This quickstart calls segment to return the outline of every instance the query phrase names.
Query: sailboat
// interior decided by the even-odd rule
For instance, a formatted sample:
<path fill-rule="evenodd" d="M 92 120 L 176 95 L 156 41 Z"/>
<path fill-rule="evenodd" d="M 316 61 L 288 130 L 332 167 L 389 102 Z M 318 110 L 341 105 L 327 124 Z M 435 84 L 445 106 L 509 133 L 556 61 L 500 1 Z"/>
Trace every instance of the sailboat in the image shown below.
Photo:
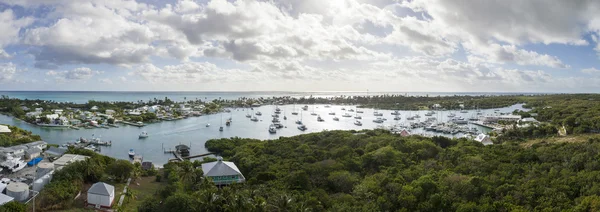
<path fill-rule="evenodd" d="M 298 115 L 298 113 L 295 109 L 296 104 L 294 104 L 293 108 L 293 112 L 290 114 L 294 115 Z"/>
<path fill-rule="evenodd" d="M 207 115 L 207 122 L 206 127 L 210 127 L 210 115 Z"/>
<path fill-rule="evenodd" d="M 315 108 L 313 104 L 312 108 L 312 112 L 311 115 L 315 116 L 316 115 L 318 114 L 314 112 L 314 108 Z"/>
<path fill-rule="evenodd" d="M 303 115 L 302 117 L 302 112 L 301 110 L 300 120 L 298 120 L 294 123 L 301 125 L 303 124 L 302 121 Z"/>
<path fill-rule="evenodd" d="M 222 112 L 221 115 L 221 125 L 219 129 L 219 131 L 223 131 L 222 120 Z"/>

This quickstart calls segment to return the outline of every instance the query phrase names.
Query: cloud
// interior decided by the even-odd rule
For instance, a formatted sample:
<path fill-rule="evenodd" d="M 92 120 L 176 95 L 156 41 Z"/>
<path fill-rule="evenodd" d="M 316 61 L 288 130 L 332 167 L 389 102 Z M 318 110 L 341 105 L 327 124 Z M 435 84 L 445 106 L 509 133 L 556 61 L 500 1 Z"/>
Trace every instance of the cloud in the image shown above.
<path fill-rule="evenodd" d="M 16 65 L 12 63 L 0 63 L 0 82 L 7 83 L 13 82 L 15 81 L 14 76 L 19 72 L 21 72 L 21 70 L 17 69 Z"/>
<path fill-rule="evenodd" d="M 155 84 L 168 83 L 180 83 L 184 84 L 199 83 L 230 82 L 261 80 L 261 77 L 252 72 L 236 69 L 223 69 L 218 67 L 214 64 L 206 62 L 188 62 L 176 65 L 168 65 L 161 68 L 151 64 L 145 64 L 138 67 L 136 69 L 133 73 L 133 75 L 141 77 L 145 81 Z"/>
<path fill-rule="evenodd" d="M 600 70 L 597 69 L 592 67 L 593 68 L 582 69 L 581 72 L 586 74 L 595 75 L 600 74 Z"/>
<path fill-rule="evenodd" d="M 11 9 L 6 9 L 0 13 L 0 59 L 5 58 L 9 58 L 12 56 L 6 52 L 3 48 L 7 45 L 16 43 L 19 39 L 19 33 L 20 29 L 29 25 L 33 22 L 33 18 L 29 17 L 25 17 L 19 18 L 16 17 Z"/>
<path fill-rule="evenodd" d="M 111 79 L 107 78 L 102 78 L 98 80 L 100 83 L 107 84 L 113 84 L 113 81 Z"/>
<path fill-rule="evenodd" d="M 513 45 L 500 45 L 495 43 L 484 45 L 472 45 L 469 43 L 464 43 L 463 45 L 471 55 L 469 55 L 471 60 L 475 59 L 477 57 L 482 57 L 478 60 L 490 63 L 501 63 L 513 62 L 520 65 L 529 65 L 544 66 L 556 68 L 568 68 L 570 66 L 563 63 L 559 58 L 545 54 L 540 54 L 534 51 L 529 51 L 520 49 Z"/>
<path fill-rule="evenodd" d="M 46 75 L 49 76 L 54 77 L 55 81 L 61 83 L 68 82 L 81 81 L 85 81 L 91 78 L 96 75 L 100 74 L 102 72 L 92 70 L 92 69 L 85 67 L 79 67 L 81 68 L 76 68 L 71 70 L 61 71 L 50 71 L 46 72 Z"/>

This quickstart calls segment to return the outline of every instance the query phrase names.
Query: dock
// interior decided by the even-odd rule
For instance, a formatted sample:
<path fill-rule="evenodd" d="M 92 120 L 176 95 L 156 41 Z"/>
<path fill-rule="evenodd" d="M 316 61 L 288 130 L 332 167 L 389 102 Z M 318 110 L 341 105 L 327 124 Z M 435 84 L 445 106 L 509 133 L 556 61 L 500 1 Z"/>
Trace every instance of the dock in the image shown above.
<path fill-rule="evenodd" d="M 131 122 L 125 121 L 121 121 L 121 123 L 134 126 L 141 127 L 145 126 L 145 124 L 141 123 L 142 124 L 138 123 Z"/>
<path fill-rule="evenodd" d="M 192 155 L 183 157 L 180 155 L 175 151 L 170 151 L 176 158 L 169 159 L 169 161 L 173 161 L 175 160 L 182 161 L 191 159 L 201 157 L 212 155 L 215 154 L 210 152 L 208 153 L 196 155 Z"/>
<path fill-rule="evenodd" d="M 487 125 L 485 124 L 481 121 L 473 121 L 468 123 L 472 124 L 477 125 L 479 126 L 488 128 L 496 130 L 501 130 L 502 128 L 491 126 L 493 125 Z"/>

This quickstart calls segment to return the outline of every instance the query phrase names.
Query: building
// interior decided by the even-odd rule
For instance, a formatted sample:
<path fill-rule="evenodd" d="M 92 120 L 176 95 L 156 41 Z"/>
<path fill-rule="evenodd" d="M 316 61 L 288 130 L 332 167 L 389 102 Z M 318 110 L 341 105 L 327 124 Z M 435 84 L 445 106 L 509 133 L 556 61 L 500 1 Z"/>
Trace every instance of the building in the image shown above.
<path fill-rule="evenodd" d="M 42 150 L 36 147 L 32 147 L 34 148 L 30 148 L 26 150 L 25 151 L 25 157 L 28 159 L 32 159 L 40 156 L 42 151 Z"/>
<path fill-rule="evenodd" d="M 8 126 L 2 125 L 0 125 L 0 133 L 11 133 L 11 131 Z"/>
<path fill-rule="evenodd" d="M 28 148 L 34 148 L 34 147 L 38 148 L 42 150 L 47 148 L 47 142 L 43 141 L 35 141 L 37 142 L 33 142 L 25 144 Z"/>
<path fill-rule="evenodd" d="M 90 110 L 95 111 L 97 111 L 99 108 L 97 106 L 93 106 L 93 108 L 92 106 Z"/>
<path fill-rule="evenodd" d="M 113 116 L 111 115 L 114 115 L 116 113 L 115 110 L 107 109 L 105 112 L 105 114 Z"/>
<path fill-rule="evenodd" d="M 189 150 L 191 149 L 187 146 L 182 144 L 175 146 L 177 153 L 178 153 L 182 156 L 188 156 L 189 154 Z"/>
<path fill-rule="evenodd" d="M 55 109 L 53 110 L 54 114 L 58 114 L 59 115 L 63 113 L 64 111 L 61 109 Z"/>
<path fill-rule="evenodd" d="M 77 119 L 72 119 L 69 121 L 71 125 L 78 125 L 82 123 L 81 120 Z"/>
<path fill-rule="evenodd" d="M 0 205 L 3 205 L 14 200 L 14 198 L 1 193 L 0 194 Z"/>
<path fill-rule="evenodd" d="M 63 149 L 55 147 L 50 147 L 49 149 L 45 151 L 46 155 L 48 156 L 55 157 L 59 157 L 66 153 L 67 149 Z"/>
<path fill-rule="evenodd" d="M 53 162 L 54 165 L 56 170 L 60 170 L 63 167 L 74 162 L 78 161 L 82 161 L 90 157 L 87 156 L 71 154 L 65 154 Z"/>
<path fill-rule="evenodd" d="M 217 161 L 215 162 L 206 163 L 202 164 L 202 170 L 205 177 L 212 180 L 218 186 L 222 185 L 226 185 L 234 183 L 241 183 L 245 181 L 243 174 L 239 170 L 236 165 L 232 162 L 223 161 L 222 157 L 217 157 Z"/>
<path fill-rule="evenodd" d="M 143 161 L 145 162 L 142 162 L 141 166 L 143 170 L 149 170 L 153 168 L 154 166 L 152 162 L 148 161 Z"/>
<path fill-rule="evenodd" d="M 114 186 L 102 182 L 98 182 L 98 183 L 93 184 L 90 188 L 87 193 L 87 205 L 91 205 L 95 207 L 96 208 L 111 208 L 113 202 L 115 197 Z"/>
<path fill-rule="evenodd" d="M 409 136 L 411 135 L 409 131 L 407 129 L 403 129 L 398 133 L 403 137 Z"/>
<path fill-rule="evenodd" d="M 483 134 L 484 133 L 480 134 L 474 139 L 474 140 L 483 144 L 484 145 L 492 145 L 493 143 L 489 135 Z"/>
<path fill-rule="evenodd" d="M 43 112 L 43 108 L 35 108 L 35 112 L 43 113 L 41 112 Z"/>
<path fill-rule="evenodd" d="M 495 123 L 499 121 L 512 121 L 517 122 L 522 119 L 520 115 L 498 115 L 496 116 L 485 116 L 483 120 L 485 124 L 486 123 Z"/>

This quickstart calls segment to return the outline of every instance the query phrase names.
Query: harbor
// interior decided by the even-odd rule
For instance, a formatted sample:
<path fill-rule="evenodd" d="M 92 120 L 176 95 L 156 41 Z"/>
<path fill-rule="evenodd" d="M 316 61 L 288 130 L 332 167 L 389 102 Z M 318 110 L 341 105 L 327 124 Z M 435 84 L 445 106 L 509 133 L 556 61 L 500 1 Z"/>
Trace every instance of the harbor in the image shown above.
<path fill-rule="evenodd" d="M 436 111 L 435 115 L 427 116 L 428 110 L 414 111 L 375 110 L 368 108 L 358 108 L 353 105 L 306 105 L 307 110 L 301 110 L 305 105 L 265 105 L 254 108 L 229 108 L 230 112 L 193 117 L 177 120 L 153 123 L 141 127 L 120 122 L 115 124 L 119 127 L 82 129 L 78 130 L 58 128 L 42 128 L 8 116 L 0 115 L 0 123 L 14 125 L 40 135 L 46 141 L 53 144 L 64 144 L 73 143 L 80 138 L 98 137 L 102 141 L 110 141 L 110 145 L 99 147 L 107 143 L 102 142 L 94 144 L 93 149 L 101 149 L 99 153 L 122 159 L 129 159 L 128 150 L 133 149 L 146 160 L 153 161 L 156 165 L 161 165 L 174 158 L 173 154 L 165 154 L 165 147 L 173 148 L 178 144 L 190 145 L 190 155 L 200 155 L 210 153 L 204 148 L 204 144 L 208 139 L 238 137 L 261 139 L 276 139 L 282 136 L 290 136 L 327 130 L 355 130 L 380 128 L 395 129 L 409 128 L 411 134 L 430 136 L 438 135 L 450 137 L 462 137 L 467 132 L 476 128 L 479 133 L 486 133 L 492 130 L 487 127 L 483 127 L 473 123 L 459 124 L 450 123 L 454 119 L 447 116 L 453 112 L 467 120 L 477 115 L 477 110 L 467 110 L 466 114 L 459 111 Z M 517 109 L 523 109 L 521 104 L 505 108 L 480 110 L 483 116 L 504 113 L 509 113 Z M 428 119 L 430 123 L 444 124 L 439 126 L 460 128 L 463 132 L 458 131 L 454 133 L 443 128 L 439 131 L 426 130 Z M 270 133 L 269 128 L 273 123 L 276 108 L 280 109 L 277 128 L 275 133 Z M 304 131 L 299 130 L 296 122 L 300 120 L 305 127 Z M 357 114 L 361 117 L 361 126 L 355 124 Z M 147 137 L 142 139 L 138 136 L 143 132 L 147 132 Z M 374 112 L 381 113 L 381 116 L 375 116 Z M 317 114 L 324 120 L 319 122 Z M 350 117 L 342 117 L 346 112 Z M 260 111 L 262 116 L 254 115 Z M 391 115 L 396 112 L 400 115 Z M 333 112 L 337 115 L 328 115 Z M 310 115 L 313 111 L 316 115 Z M 436 120 L 432 121 L 433 116 Z M 229 119 L 229 125 L 226 124 Z"/>

